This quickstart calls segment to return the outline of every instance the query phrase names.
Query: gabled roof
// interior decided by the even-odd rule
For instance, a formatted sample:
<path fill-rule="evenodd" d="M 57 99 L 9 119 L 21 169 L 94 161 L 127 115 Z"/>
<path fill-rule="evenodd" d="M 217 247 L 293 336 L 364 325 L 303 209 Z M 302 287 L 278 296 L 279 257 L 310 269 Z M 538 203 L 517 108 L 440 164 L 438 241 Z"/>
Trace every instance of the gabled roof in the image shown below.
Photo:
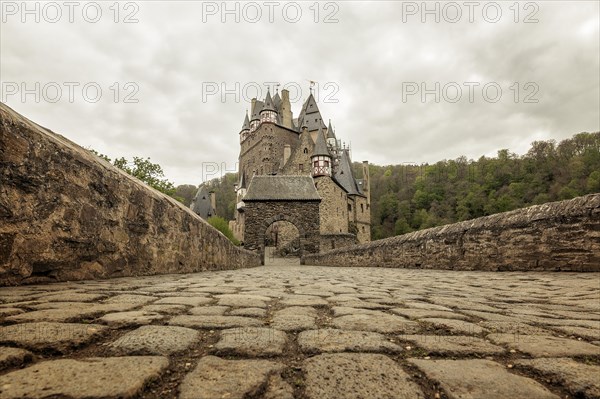
<path fill-rule="evenodd" d="M 248 112 L 246 112 L 245 119 L 241 130 L 248 130 L 250 129 L 250 125 L 249 121 Z"/>
<path fill-rule="evenodd" d="M 277 176 L 254 176 L 251 181 L 246 195 L 243 199 L 244 202 L 267 200 L 276 201 L 288 200 L 303 201 L 320 201 L 321 199 L 317 191 L 311 176 L 275 175 Z"/>
<path fill-rule="evenodd" d="M 344 149 L 341 154 L 340 163 L 335 173 L 334 178 L 347 192 L 350 195 L 363 195 L 352 173 L 349 154 L 347 149 Z"/>
<path fill-rule="evenodd" d="M 312 156 L 326 156 L 331 157 L 331 156 L 327 148 L 327 144 L 326 144 L 323 130 L 320 127 L 317 136 L 316 141 Z"/>

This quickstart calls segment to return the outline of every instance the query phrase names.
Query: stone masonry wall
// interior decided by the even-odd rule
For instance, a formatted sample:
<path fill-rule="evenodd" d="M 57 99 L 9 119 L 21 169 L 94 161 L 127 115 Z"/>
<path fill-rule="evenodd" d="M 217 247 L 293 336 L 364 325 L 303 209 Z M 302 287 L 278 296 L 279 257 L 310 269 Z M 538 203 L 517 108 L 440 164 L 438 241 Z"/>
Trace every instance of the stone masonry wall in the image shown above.
<path fill-rule="evenodd" d="M 319 251 L 319 201 L 245 201 L 245 248 L 254 251 L 260 251 L 264 245 L 264 240 L 265 234 L 269 226 L 275 222 L 284 220 L 293 224 L 298 230 L 302 248 L 305 253 L 315 253 Z"/>
<path fill-rule="evenodd" d="M 592 194 L 564 201 L 550 203 L 411 233 L 350 247 L 303 257 L 303 262 L 308 265 L 351 266 L 370 266 L 404 268 L 504 271 L 514 270 L 525 271 L 600 271 L 600 194 Z"/>
<path fill-rule="evenodd" d="M 68 140 L 26 119 L 5 105 L 0 103 L 0 286 L 26 283 L 189 272 L 247 267 L 259 265 L 261 261 L 257 255 L 234 246 L 220 233 L 182 204 L 152 189 Z"/>
<path fill-rule="evenodd" d="M 343 189 L 336 184 L 331 177 L 325 176 L 315 178 L 315 182 L 318 192 L 322 199 L 320 206 L 320 230 L 321 234 L 335 234 L 348 233 L 347 196 Z"/>
<path fill-rule="evenodd" d="M 357 236 L 347 233 L 341 233 L 339 234 L 322 234 L 320 238 L 320 252 L 324 252 L 331 249 L 340 248 L 356 245 L 358 243 Z"/>

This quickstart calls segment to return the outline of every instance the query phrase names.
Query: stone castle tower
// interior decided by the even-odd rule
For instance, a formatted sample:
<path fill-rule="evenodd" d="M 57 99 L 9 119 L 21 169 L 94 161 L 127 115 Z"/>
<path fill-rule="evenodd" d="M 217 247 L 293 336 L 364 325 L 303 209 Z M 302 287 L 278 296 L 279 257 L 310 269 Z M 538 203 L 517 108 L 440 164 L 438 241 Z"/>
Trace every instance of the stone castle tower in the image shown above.
<path fill-rule="evenodd" d="M 281 190 L 280 200 L 299 198 L 282 198 L 284 190 L 288 196 L 294 194 L 277 187 L 298 184 L 298 176 L 311 177 L 320 201 L 318 208 L 319 249 L 323 250 L 370 241 L 370 189 L 368 162 L 363 162 L 362 179 L 356 179 L 353 172 L 349 149 L 341 143 L 332 127 L 331 120 L 326 126 L 312 92 L 304 103 L 297 118 L 293 117 L 288 90 L 283 90 L 273 96 L 268 91 L 264 101 L 252 100 L 250 116 L 246 114 L 240 133 L 239 182 L 236 187 L 237 199 L 235 218 L 230 225 L 236 237 L 243 243 L 247 237 L 247 225 L 244 199 L 256 198 L 256 193 L 251 195 L 253 178 L 259 176 L 262 183 L 255 183 L 255 192 L 259 186 L 264 192 L 268 180 L 267 176 L 274 176 L 270 191 Z M 280 235 L 284 235 L 283 226 L 269 226 Z M 278 198 L 278 192 L 271 192 L 268 198 Z M 286 183 L 286 175 L 290 181 Z"/>

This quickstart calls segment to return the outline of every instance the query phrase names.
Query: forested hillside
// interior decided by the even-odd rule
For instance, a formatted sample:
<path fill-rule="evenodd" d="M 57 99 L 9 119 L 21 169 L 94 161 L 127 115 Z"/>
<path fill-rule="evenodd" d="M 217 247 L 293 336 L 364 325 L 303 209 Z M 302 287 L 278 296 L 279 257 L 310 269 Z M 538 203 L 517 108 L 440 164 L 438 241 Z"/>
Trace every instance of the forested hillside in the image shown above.
<path fill-rule="evenodd" d="M 378 239 L 431 227 L 479 217 L 541 203 L 572 198 L 577 196 L 600 191 L 600 133 L 581 133 L 557 143 L 553 140 L 533 142 L 527 154 L 519 156 L 505 149 L 499 151 L 496 157 L 481 157 L 476 160 L 467 160 L 464 156 L 454 160 L 443 160 L 434 164 L 377 166 L 370 164 L 371 192 L 372 239 Z M 235 202 L 233 186 L 237 180 L 237 174 L 227 174 L 222 178 L 212 180 L 209 184 L 216 194 L 219 215 L 228 220 L 232 218 Z M 362 178 L 361 165 L 357 162 L 354 166 L 358 178 Z"/>

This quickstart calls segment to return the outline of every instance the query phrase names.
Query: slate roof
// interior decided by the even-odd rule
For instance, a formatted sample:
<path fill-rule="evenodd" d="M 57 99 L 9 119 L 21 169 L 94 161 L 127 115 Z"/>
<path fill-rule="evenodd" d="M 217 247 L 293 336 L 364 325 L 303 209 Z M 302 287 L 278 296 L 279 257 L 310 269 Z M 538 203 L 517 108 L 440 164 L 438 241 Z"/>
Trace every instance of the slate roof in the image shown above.
<path fill-rule="evenodd" d="M 301 176 L 283 175 L 281 176 L 254 176 L 250 182 L 247 193 L 243 199 L 244 202 L 251 201 L 272 200 L 270 201 L 285 200 L 308 201 L 320 201 L 321 199 L 314 184 L 312 177 L 308 176 Z"/>
<path fill-rule="evenodd" d="M 248 114 L 246 111 L 245 119 L 241 130 L 249 130 L 250 128 L 250 126 Z"/>
<path fill-rule="evenodd" d="M 329 120 L 328 130 L 327 135 L 327 139 L 336 139 L 336 137 L 331 124 L 331 120 Z"/>
<path fill-rule="evenodd" d="M 273 103 L 275 107 L 277 112 L 280 113 L 281 111 L 281 109 L 282 101 L 278 91 L 273 98 Z"/>
<path fill-rule="evenodd" d="M 209 191 L 205 185 L 201 185 L 198 190 L 190 206 L 193 212 L 194 212 L 204 219 L 215 215 L 215 210 L 211 206 L 210 195 Z"/>
<path fill-rule="evenodd" d="M 323 130 L 320 127 L 317 136 L 316 141 L 312 156 L 326 156 L 331 157 L 331 156 L 327 148 L 327 145 L 325 141 L 324 134 Z"/>
<path fill-rule="evenodd" d="M 311 92 L 308 98 L 303 105 L 298 120 L 300 128 L 306 125 L 309 131 L 317 130 L 320 128 L 326 128 L 314 97 Z"/>
<path fill-rule="evenodd" d="M 260 112 L 263 108 L 264 104 L 262 101 L 257 100 L 251 112 L 252 114 L 251 120 L 260 120 Z"/>
<path fill-rule="evenodd" d="M 352 173 L 350 162 L 350 159 L 347 148 L 342 151 L 339 167 L 338 167 L 334 176 L 335 180 L 346 190 L 349 195 L 363 195 L 360 188 L 355 179 Z"/>
<path fill-rule="evenodd" d="M 260 111 L 264 110 L 265 111 L 275 111 L 275 108 L 269 91 L 267 91 L 267 94 L 265 99 L 263 109 Z"/>

